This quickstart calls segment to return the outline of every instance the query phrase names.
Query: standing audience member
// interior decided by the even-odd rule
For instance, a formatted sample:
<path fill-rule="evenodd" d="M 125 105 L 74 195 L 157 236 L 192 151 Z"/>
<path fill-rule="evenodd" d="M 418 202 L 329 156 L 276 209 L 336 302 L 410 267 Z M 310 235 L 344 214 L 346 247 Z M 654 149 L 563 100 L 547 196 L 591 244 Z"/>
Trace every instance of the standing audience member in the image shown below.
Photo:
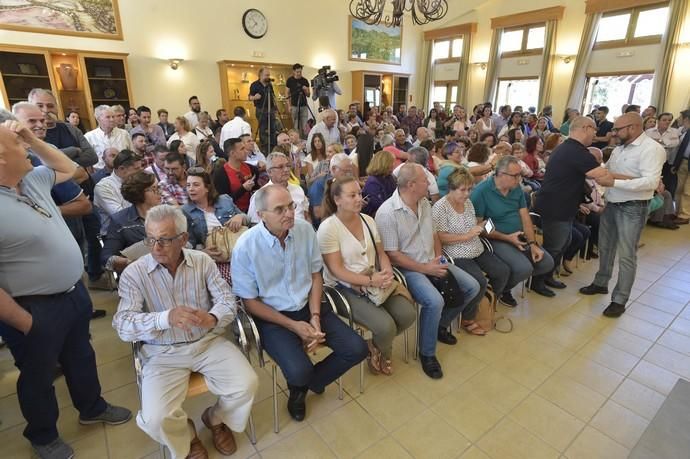
<path fill-rule="evenodd" d="M 168 117 L 169 115 L 166 109 L 162 108 L 157 111 L 157 113 L 159 120 L 157 124 L 162 130 L 165 136 L 166 143 L 169 138 L 175 131 L 174 124 L 168 122 Z"/>
<path fill-rule="evenodd" d="M 132 150 L 133 146 L 130 135 L 123 129 L 118 128 L 115 124 L 114 112 L 111 107 L 104 105 L 100 105 L 95 108 L 94 114 L 98 124 L 97 128 L 85 134 L 86 139 L 93 147 L 98 157 L 99 161 L 94 167 L 99 169 L 104 167 L 103 158 L 103 152 L 108 148 L 115 148 L 119 151 L 126 150 Z"/>
<path fill-rule="evenodd" d="M 201 112 L 200 102 L 197 96 L 192 96 L 187 100 L 191 110 L 184 114 L 184 118 L 188 121 L 190 127 L 186 131 L 191 131 L 197 126 L 198 122 L 198 116 Z"/>
<path fill-rule="evenodd" d="M 235 107 L 233 112 L 234 118 L 226 123 L 222 128 L 219 143 L 222 147 L 229 138 L 240 138 L 243 134 L 252 135 L 250 124 L 246 120 L 246 110 L 241 106 Z"/>
<path fill-rule="evenodd" d="M 139 120 L 139 125 L 131 130 L 129 135 L 133 136 L 137 133 L 141 133 L 144 134 L 146 141 L 146 153 L 152 153 L 156 145 L 165 145 L 167 138 L 161 127 L 157 124 L 151 124 L 151 109 L 144 105 L 137 107 L 137 112 Z"/>
<path fill-rule="evenodd" d="M 199 251 L 184 249 L 187 238 L 187 221 L 179 209 L 162 204 L 149 210 L 145 222 L 146 236 L 144 243 L 151 248 L 151 253 L 134 262 L 124 270 L 119 282 L 120 303 L 113 319 L 113 326 L 123 341 L 143 342 L 142 352 L 146 359 L 141 380 L 141 408 L 136 418 L 138 426 L 154 440 L 169 448 L 174 457 L 208 458 L 207 451 L 197 436 L 194 424 L 181 407 L 187 393 L 189 377 L 192 372 L 202 373 L 210 392 L 219 397 L 213 405 L 205 409 L 201 417 L 203 424 L 210 430 L 215 448 L 222 455 L 232 455 L 237 448 L 232 431 L 244 432 L 258 385 L 257 375 L 240 350 L 223 336 L 224 328 L 231 322 L 237 311 L 237 302 L 209 256 Z"/>
<path fill-rule="evenodd" d="M 677 185 L 675 193 L 677 217 L 673 222 L 677 224 L 688 224 L 690 221 L 690 175 L 688 166 L 690 159 L 690 108 L 681 112 L 682 123 L 685 131 L 683 135 L 676 153 L 671 169 L 671 174 L 677 177 L 676 180 Z"/>
<path fill-rule="evenodd" d="M 364 359 L 368 352 L 366 343 L 328 308 L 321 308 L 323 281 L 321 274 L 323 264 L 316 236 L 310 224 L 295 218 L 296 205 L 290 193 L 281 185 L 268 185 L 255 193 L 257 212 L 261 222 L 241 235 L 232 253 L 233 292 L 242 299 L 247 310 L 255 319 L 264 348 L 281 369 L 288 384 L 289 396 L 287 407 L 292 418 L 299 422 L 306 417 L 306 397 L 308 389 L 317 394 L 323 393 L 326 387 Z M 324 360 L 314 365 L 308 357 L 322 343 L 333 350 Z"/>
<path fill-rule="evenodd" d="M 616 254 L 619 258 L 619 270 L 617 283 L 612 293 L 611 302 L 602 314 L 608 317 L 618 317 L 623 314 L 635 279 L 637 263 L 637 246 L 648 215 L 648 204 L 658 186 L 666 153 L 662 146 L 647 136 L 642 129 L 642 119 L 639 114 L 631 112 L 617 118 L 611 131 L 613 135 L 621 143 L 614 150 L 606 166 L 610 173 L 606 180 L 600 179 L 598 183 L 608 187 L 606 194 L 607 203 L 602 215 L 599 231 L 599 269 L 591 285 L 581 288 L 580 292 L 587 295 L 608 293 L 608 284 L 611 278 Z"/>
<path fill-rule="evenodd" d="M 595 113 L 595 119 L 597 131 L 593 141 L 592 146 L 597 148 L 602 149 L 608 146 L 612 136 L 613 123 L 607 120 L 607 117 L 609 112 L 609 108 L 605 106 L 599 106 Z"/>

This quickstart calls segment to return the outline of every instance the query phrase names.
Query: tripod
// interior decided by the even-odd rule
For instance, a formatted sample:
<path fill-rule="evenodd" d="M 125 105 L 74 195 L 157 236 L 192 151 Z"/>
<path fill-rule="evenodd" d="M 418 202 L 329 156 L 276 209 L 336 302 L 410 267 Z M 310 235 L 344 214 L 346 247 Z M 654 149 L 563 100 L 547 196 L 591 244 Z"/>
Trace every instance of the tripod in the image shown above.
<path fill-rule="evenodd" d="M 317 120 L 313 112 L 309 106 L 306 100 L 306 96 L 301 88 L 300 90 L 299 88 L 297 96 L 298 97 L 297 106 L 297 114 L 296 118 L 297 120 L 296 126 L 300 136 L 300 138 L 306 138 L 303 131 L 304 127 L 302 124 L 301 108 L 306 107 L 308 111 L 311 115 L 314 120 Z M 291 89 L 290 94 L 291 99 L 295 94 Z M 295 127 L 294 118 L 293 120 L 293 128 Z"/>
<path fill-rule="evenodd" d="M 274 107 L 274 102 L 272 100 L 275 96 L 271 82 L 269 81 L 264 90 L 264 99 L 261 110 L 262 110 L 262 118 L 265 114 L 267 127 L 266 132 L 266 144 L 267 146 L 266 155 L 271 154 L 272 120 L 273 116 L 272 111 Z M 259 117 L 259 127 L 260 141 L 261 139 L 261 120 Z"/>

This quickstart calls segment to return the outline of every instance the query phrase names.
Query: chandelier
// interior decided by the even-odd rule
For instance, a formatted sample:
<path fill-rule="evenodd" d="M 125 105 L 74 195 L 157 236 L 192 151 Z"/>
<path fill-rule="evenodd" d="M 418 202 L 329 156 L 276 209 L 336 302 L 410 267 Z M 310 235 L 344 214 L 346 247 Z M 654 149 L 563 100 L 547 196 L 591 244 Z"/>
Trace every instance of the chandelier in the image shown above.
<path fill-rule="evenodd" d="M 448 10 L 447 0 L 391 0 L 393 5 L 392 9 L 392 13 L 383 13 L 386 5 L 386 0 L 350 0 L 350 12 L 355 18 L 364 22 L 370 25 L 376 25 L 382 23 L 389 27 L 397 27 L 401 25 L 404 13 L 409 11 L 415 24 L 422 25 L 442 19 L 446 14 Z"/>

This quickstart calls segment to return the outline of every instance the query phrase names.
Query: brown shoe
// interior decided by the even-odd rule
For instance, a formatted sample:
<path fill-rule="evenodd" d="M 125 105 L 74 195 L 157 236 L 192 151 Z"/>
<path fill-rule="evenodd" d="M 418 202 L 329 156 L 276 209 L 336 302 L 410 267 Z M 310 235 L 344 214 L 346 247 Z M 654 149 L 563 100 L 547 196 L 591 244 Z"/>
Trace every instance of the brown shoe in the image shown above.
<path fill-rule="evenodd" d="M 206 449 L 196 434 L 196 430 L 193 421 L 190 419 L 187 420 L 190 425 L 193 433 L 193 437 L 190 444 L 190 449 L 189 453 L 186 457 L 186 459 L 208 459 L 208 453 Z"/>
<path fill-rule="evenodd" d="M 232 432 L 223 422 L 214 426 L 210 424 L 210 411 L 213 407 L 209 407 L 204 412 L 201 418 L 205 426 L 211 431 L 214 445 L 218 452 L 226 456 L 232 455 L 238 449 Z"/>
<path fill-rule="evenodd" d="M 677 217 L 673 219 L 672 222 L 677 225 L 682 225 L 690 223 L 690 219 Z"/>

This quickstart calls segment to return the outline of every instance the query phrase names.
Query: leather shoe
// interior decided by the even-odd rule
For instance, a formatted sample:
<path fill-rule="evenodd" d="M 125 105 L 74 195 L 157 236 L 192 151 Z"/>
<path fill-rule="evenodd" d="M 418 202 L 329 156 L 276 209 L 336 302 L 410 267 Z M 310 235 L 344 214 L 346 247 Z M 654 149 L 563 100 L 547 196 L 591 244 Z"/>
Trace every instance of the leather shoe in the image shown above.
<path fill-rule="evenodd" d="M 213 425 L 210 422 L 210 412 L 213 407 L 208 407 L 203 413 L 201 418 L 203 423 L 211 432 L 214 446 L 218 452 L 225 456 L 231 455 L 238 449 L 232 432 L 223 422 Z"/>
<path fill-rule="evenodd" d="M 422 368 L 426 375 L 433 379 L 439 379 L 443 377 L 443 374 L 440 363 L 435 356 L 424 356 L 420 354 L 420 359 Z"/>
<path fill-rule="evenodd" d="M 603 311 L 603 315 L 607 317 L 616 318 L 622 315 L 626 311 L 625 305 L 619 303 L 611 302 L 607 308 Z"/>
<path fill-rule="evenodd" d="M 558 289 L 562 289 L 566 288 L 566 284 L 562 282 L 555 279 L 549 277 L 544 280 L 545 285 L 549 287 Z"/>
<path fill-rule="evenodd" d="M 206 449 L 198 437 L 196 431 L 193 421 L 190 419 L 188 419 L 188 423 L 190 427 L 193 434 L 193 437 L 190 443 L 190 449 L 189 453 L 186 457 L 186 459 L 208 459 L 208 453 Z"/>
<path fill-rule="evenodd" d="M 690 219 L 677 217 L 673 219 L 673 223 L 677 225 L 682 225 L 690 223 Z"/>
<path fill-rule="evenodd" d="M 580 288 L 579 291 L 582 294 L 587 295 L 604 294 L 608 294 L 608 290 L 607 287 L 598 286 L 594 284 L 593 284 L 588 285 L 588 286 Z"/>
<path fill-rule="evenodd" d="M 294 420 L 300 422 L 304 420 L 306 413 L 306 399 L 307 391 L 302 389 L 292 389 L 291 387 L 287 406 L 288 412 Z"/>
<path fill-rule="evenodd" d="M 532 283 L 531 290 L 538 294 L 539 294 L 546 297 L 553 297 L 557 294 L 548 288 L 543 284 L 539 283 L 540 284 L 536 284 Z"/>
<path fill-rule="evenodd" d="M 517 301 L 515 299 L 510 291 L 508 291 L 503 293 L 499 299 L 499 302 L 506 306 L 511 307 L 517 307 L 518 305 Z"/>
<path fill-rule="evenodd" d="M 438 333 L 437 337 L 439 342 L 450 345 L 454 345 L 457 344 L 457 338 L 453 335 L 451 329 L 443 327 L 438 327 Z"/>

